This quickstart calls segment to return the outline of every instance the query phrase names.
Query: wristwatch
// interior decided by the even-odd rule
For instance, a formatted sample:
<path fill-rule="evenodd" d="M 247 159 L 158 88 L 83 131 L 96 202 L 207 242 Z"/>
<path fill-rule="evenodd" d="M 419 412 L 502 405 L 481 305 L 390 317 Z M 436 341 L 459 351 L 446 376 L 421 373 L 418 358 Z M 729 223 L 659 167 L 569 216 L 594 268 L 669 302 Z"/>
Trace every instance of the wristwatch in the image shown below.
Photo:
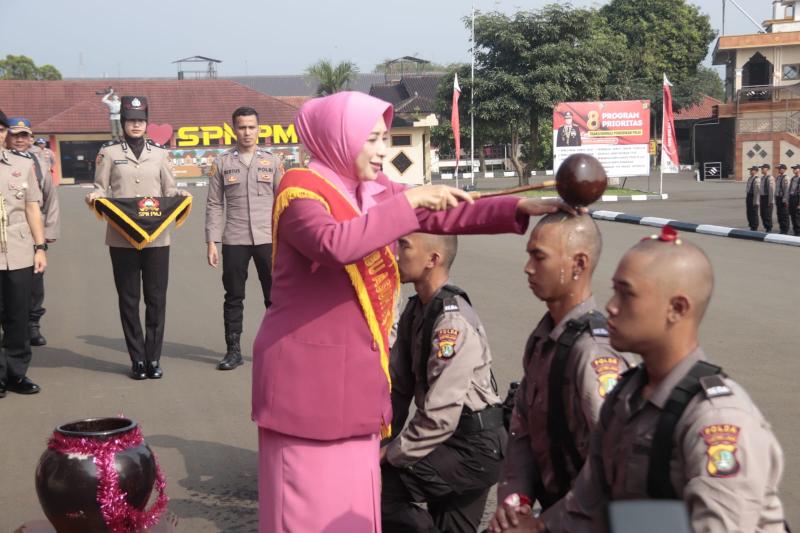
<path fill-rule="evenodd" d="M 34 247 L 34 251 L 42 250 L 43 251 L 47 251 L 48 249 L 48 244 L 44 243 L 45 244 L 35 244 Z"/>

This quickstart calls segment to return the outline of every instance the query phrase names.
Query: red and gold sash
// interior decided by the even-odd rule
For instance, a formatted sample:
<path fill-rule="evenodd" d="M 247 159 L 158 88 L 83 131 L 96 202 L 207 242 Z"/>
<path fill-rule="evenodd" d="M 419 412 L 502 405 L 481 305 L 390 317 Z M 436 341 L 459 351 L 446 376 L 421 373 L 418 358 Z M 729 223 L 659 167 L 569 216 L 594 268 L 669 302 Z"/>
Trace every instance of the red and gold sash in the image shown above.
<path fill-rule="evenodd" d="M 389 336 L 394 320 L 395 299 L 400 286 L 399 271 L 394 255 L 388 245 L 355 262 L 344 267 L 355 290 L 356 295 L 372 336 L 380 351 L 380 362 L 391 391 L 391 381 L 389 369 Z M 293 200 L 308 199 L 319 201 L 337 222 L 343 222 L 362 215 L 333 184 L 322 176 L 309 169 L 293 169 L 286 172 L 281 180 L 274 203 L 273 218 L 273 264 L 274 266 L 278 248 L 279 226 L 280 217 Z M 389 421 L 381 420 L 381 438 L 390 437 L 391 429 Z"/>

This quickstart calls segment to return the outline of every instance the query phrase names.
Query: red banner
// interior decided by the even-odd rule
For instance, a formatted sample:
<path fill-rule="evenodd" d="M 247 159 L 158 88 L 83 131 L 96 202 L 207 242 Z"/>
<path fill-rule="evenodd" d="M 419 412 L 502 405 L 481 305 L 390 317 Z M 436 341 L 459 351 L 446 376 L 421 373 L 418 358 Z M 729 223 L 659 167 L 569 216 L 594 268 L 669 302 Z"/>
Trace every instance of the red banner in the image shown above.
<path fill-rule="evenodd" d="M 460 155 L 460 121 L 458 104 L 461 91 L 458 83 L 457 74 L 455 74 L 454 79 L 452 102 L 451 121 L 455 144 L 455 158 L 456 162 L 455 167 L 455 174 L 458 175 L 458 167 Z"/>
<path fill-rule="evenodd" d="M 679 160 L 676 141 L 673 110 L 672 109 L 671 84 L 664 74 L 663 87 L 663 111 L 662 134 L 661 173 L 675 173 L 679 172 Z"/>

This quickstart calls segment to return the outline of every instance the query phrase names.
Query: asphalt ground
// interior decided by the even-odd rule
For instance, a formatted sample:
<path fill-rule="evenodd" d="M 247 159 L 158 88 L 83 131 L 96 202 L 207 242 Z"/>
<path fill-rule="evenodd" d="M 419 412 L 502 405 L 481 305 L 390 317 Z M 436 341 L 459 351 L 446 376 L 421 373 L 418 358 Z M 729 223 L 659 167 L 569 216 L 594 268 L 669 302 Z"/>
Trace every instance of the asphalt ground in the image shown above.
<path fill-rule="evenodd" d="M 105 228 L 83 205 L 84 188 L 61 188 L 62 238 L 48 252 L 46 313 L 42 324 L 49 346 L 35 349 L 29 376 L 44 388 L 39 395 L 27 397 L 11 394 L 0 400 L 0 511 L 0 531 L 10 531 L 26 520 L 43 518 L 34 487 L 35 467 L 54 426 L 79 418 L 124 414 L 139 422 L 167 477 L 170 509 L 180 517 L 179 530 L 197 532 L 249 532 L 257 530 L 257 434 L 250 418 L 250 347 L 264 310 L 254 269 L 248 282 L 243 346 L 247 348 L 246 365 L 228 373 L 214 369 L 223 349 L 221 272 L 206 266 L 203 232 L 204 188 L 193 188 L 195 208 L 184 228 L 173 231 L 165 345 L 162 363 L 165 373 L 163 380 L 136 382 L 128 378 L 129 364 L 120 326 L 109 256 L 103 241 Z M 800 430 L 797 426 L 796 383 L 800 368 L 797 352 L 798 251 L 791 247 L 701 235 L 684 236 L 703 247 L 714 261 L 717 278 L 716 290 L 702 330 L 702 342 L 707 352 L 746 388 L 772 424 L 785 452 L 786 466 L 781 490 L 790 523 L 800 524 Z M 454 266 L 453 281 L 468 291 L 490 337 L 501 394 L 521 373 L 521 351 L 526 338 L 546 309 L 528 290 L 523 272 L 525 236 L 473 236 L 461 238 L 459 255 Z M 738 227 L 744 227 L 744 187 L 738 183 L 696 183 L 683 176 L 664 180 L 670 200 L 597 206 L 632 213 Z M 610 296 L 610 277 L 624 250 L 657 229 L 601 221 L 606 246 L 595 276 L 595 296 L 603 305 Z"/>

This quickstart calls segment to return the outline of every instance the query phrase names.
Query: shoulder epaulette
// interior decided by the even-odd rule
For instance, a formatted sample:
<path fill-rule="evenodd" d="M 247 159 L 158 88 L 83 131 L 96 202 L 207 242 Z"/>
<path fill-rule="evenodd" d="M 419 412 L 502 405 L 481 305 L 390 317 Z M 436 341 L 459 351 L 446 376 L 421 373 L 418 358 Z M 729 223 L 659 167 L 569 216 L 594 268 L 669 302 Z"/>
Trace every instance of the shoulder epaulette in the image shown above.
<path fill-rule="evenodd" d="M 457 298 L 453 296 L 454 297 L 449 297 L 444 299 L 443 304 L 443 312 L 447 313 L 448 312 L 456 312 L 460 310 Z"/>
<path fill-rule="evenodd" d="M 725 374 L 715 374 L 702 377 L 699 380 L 707 399 L 711 399 L 724 396 L 729 396 L 733 394 L 732 390 L 725 382 L 723 378 Z"/>
<path fill-rule="evenodd" d="M 118 140 L 112 140 L 103 144 L 102 147 L 107 147 L 122 143 Z"/>
<path fill-rule="evenodd" d="M 146 141 L 150 146 L 153 146 L 159 148 L 163 148 L 163 146 L 148 138 Z"/>
<path fill-rule="evenodd" d="M 32 155 L 26 152 L 20 152 L 14 149 L 11 149 L 10 152 L 15 155 L 21 157 L 29 159 L 32 159 Z"/>
<path fill-rule="evenodd" d="M 609 333 L 607 327 L 607 321 L 605 317 L 601 312 L 595 310 L 588 313 L 589 327 L 589 331 L 593 337 L 609 337 Z"/>

